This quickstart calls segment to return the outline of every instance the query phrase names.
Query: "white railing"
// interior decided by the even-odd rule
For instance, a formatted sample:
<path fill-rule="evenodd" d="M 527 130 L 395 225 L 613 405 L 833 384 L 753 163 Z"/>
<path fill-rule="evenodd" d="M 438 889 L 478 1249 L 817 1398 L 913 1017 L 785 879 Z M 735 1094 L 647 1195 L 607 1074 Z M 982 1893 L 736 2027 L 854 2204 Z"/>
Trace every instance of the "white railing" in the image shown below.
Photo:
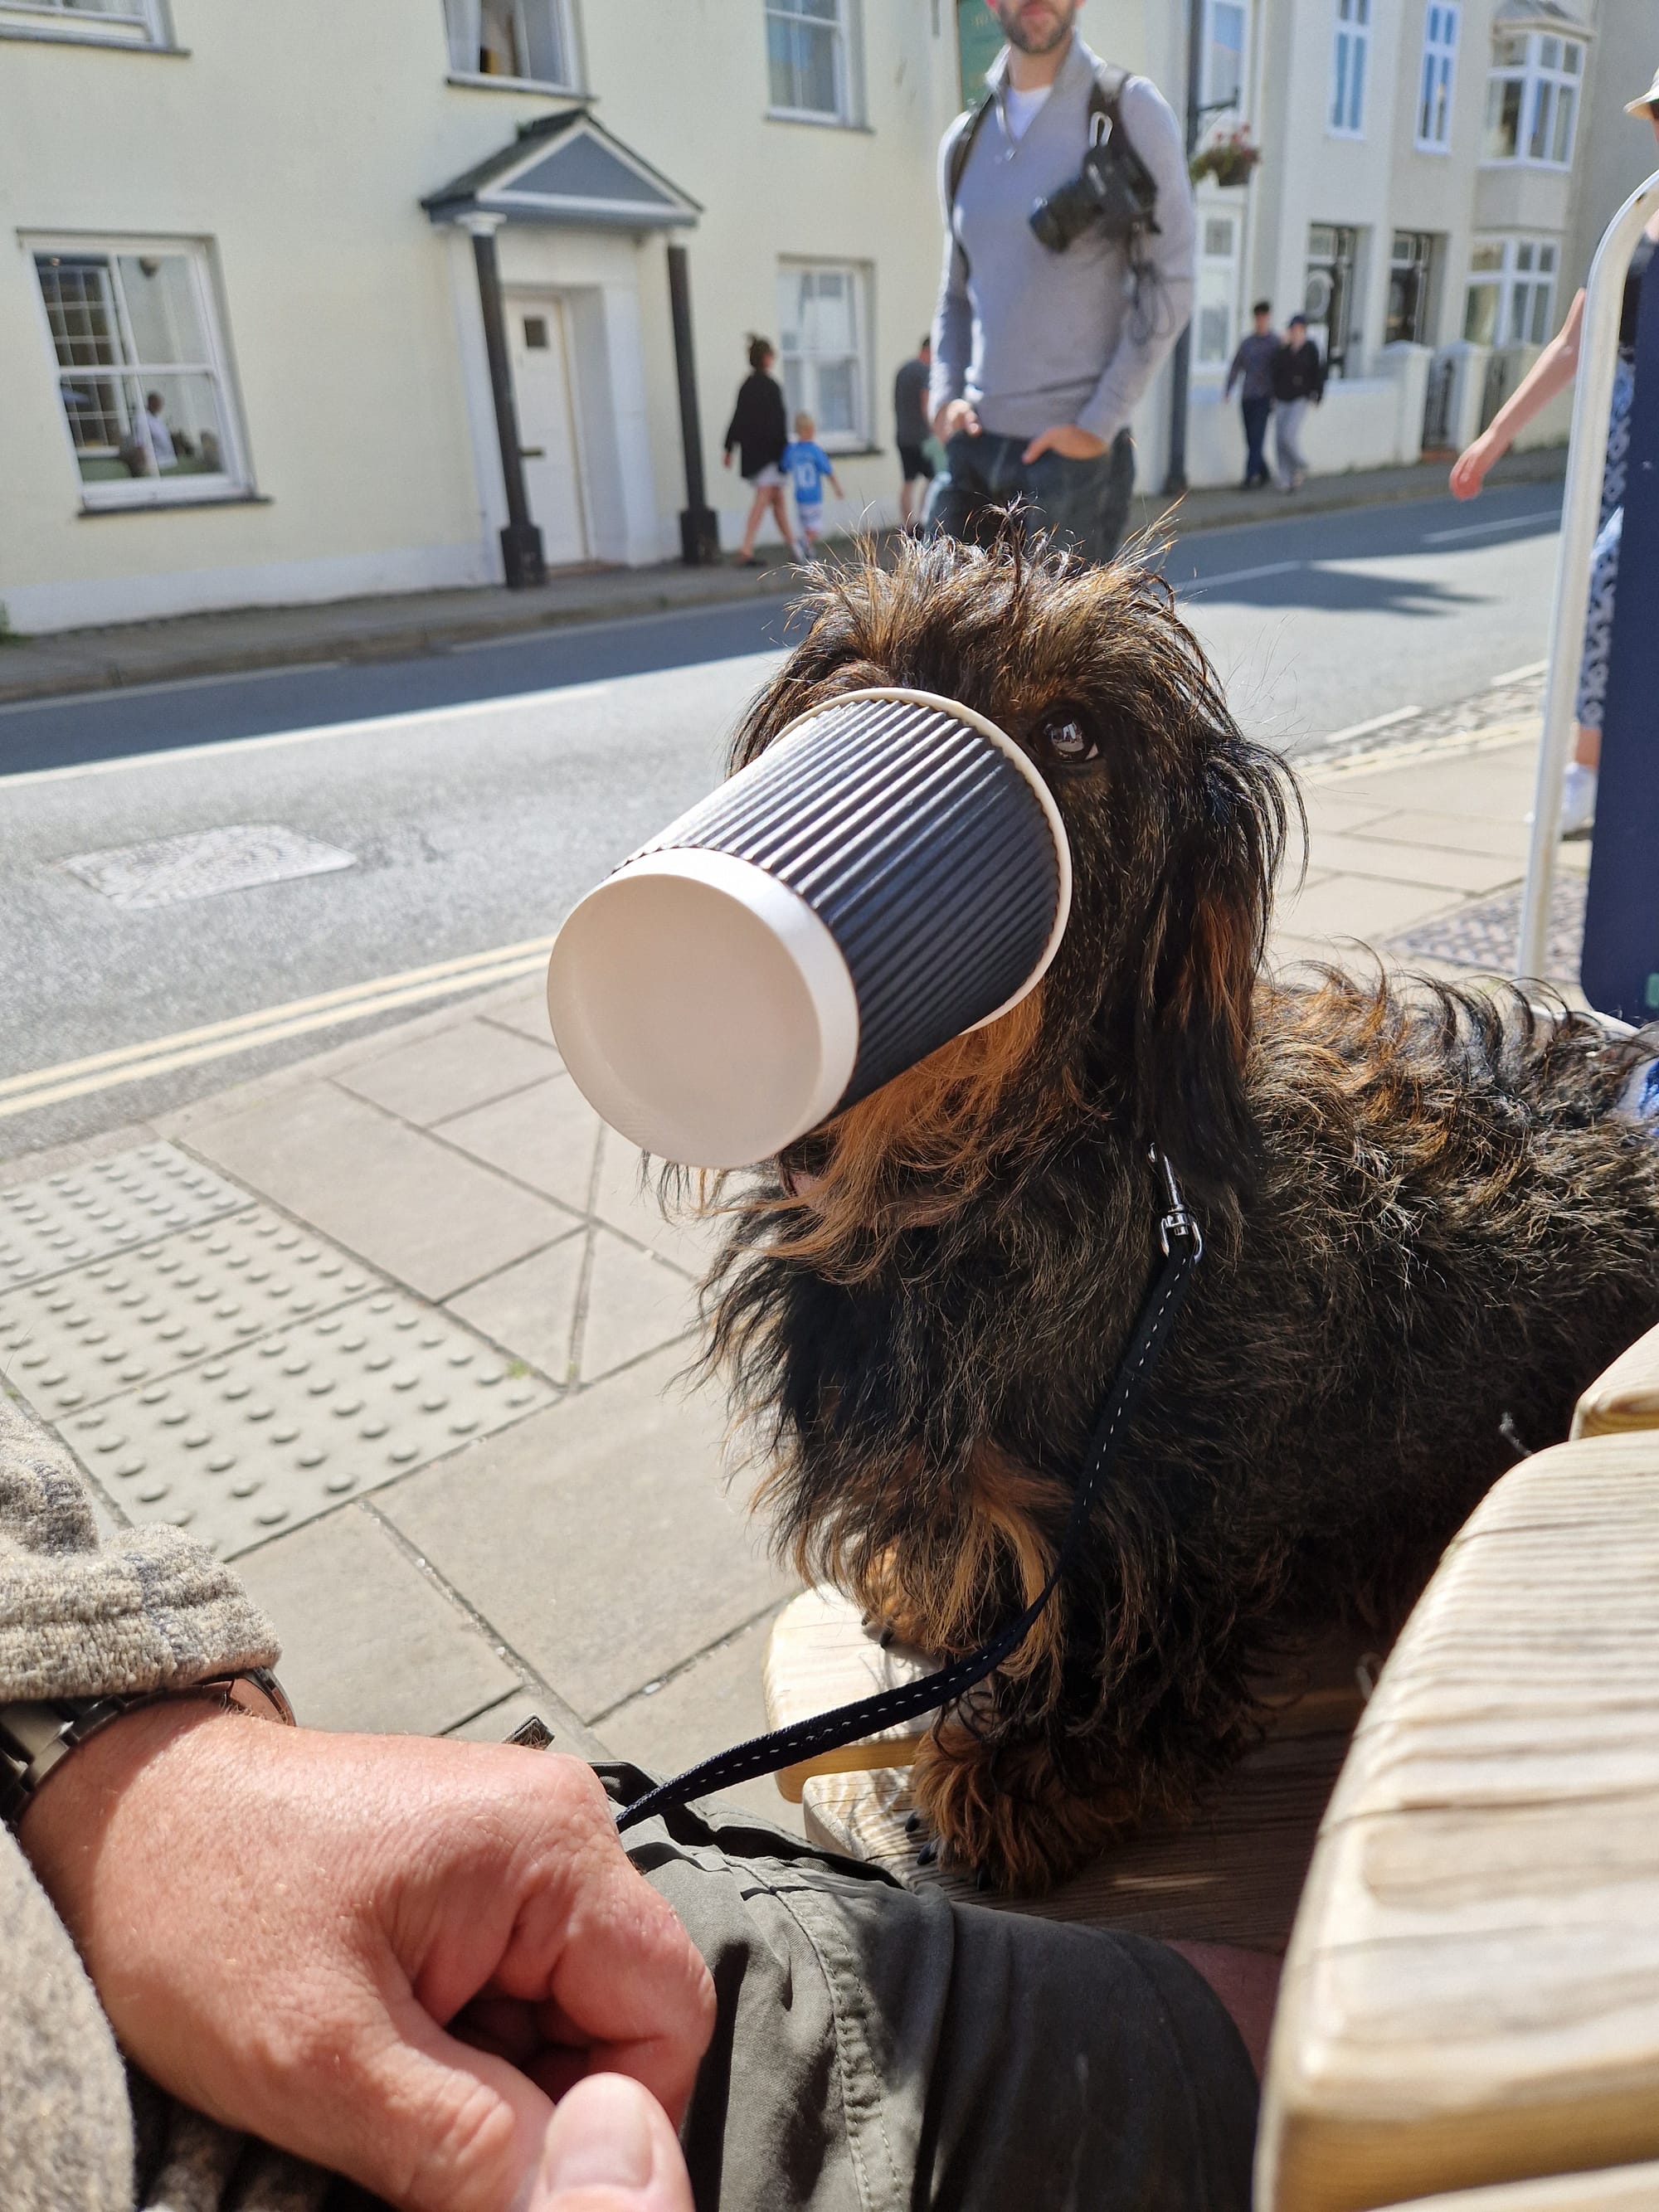
<path fill-rule="evenodd" d="M 1659 173 L 1656 173 L 1627 200 L 1605 231 L 1589 275 L 1581 340 L 1550 631 L 1551 641 L 1527 876 L 1516 973 L 1523 982 L 1544 976 L 1552 895 L 1557 860 L 1562 793 L 1588 610 L 1591 554 L 1597 532 L 1625 282 L 1635 245 L 1659 204 Z"/>

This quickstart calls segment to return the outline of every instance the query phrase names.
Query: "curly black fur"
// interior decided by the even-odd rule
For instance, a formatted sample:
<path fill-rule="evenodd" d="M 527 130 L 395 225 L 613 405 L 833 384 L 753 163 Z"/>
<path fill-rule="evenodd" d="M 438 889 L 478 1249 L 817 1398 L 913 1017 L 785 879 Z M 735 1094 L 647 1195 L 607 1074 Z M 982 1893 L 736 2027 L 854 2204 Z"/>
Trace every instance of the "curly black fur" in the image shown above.
<path fill-rule="evenodd" d="M 1156 1265 L 1157 1195 L 1146 1141 L 1168 1151 L 1204 1224 L 1208 1256 L 1097 1515 L 1093 1548 L 1039 1631 L 969 1713 L 941 1724 L 917 1770 L 917 1791 L 947 1850 L 1006 1881 L 1051 1880 L 1151 1808 L 1181 1810 L 1253 1739 L 1255 1675 L 1289 1641 L 1338 1620 L 1395 1625 L 1472 1505 L 1512 1459 L 1503 1421 L 1535 1445 L 1565 1436 L 1577 1393 L 1659 1313 L 1659 1144 L 1613 1110 L 1633 1066 L 1659 1050 L 1659 1036 L 1611 1043 L 1594 1022 L 1522 997 L 1325 974 L 1298 988 L 1258 975 L 1272 890 L 1296 796 L 1284 763 L 1243 737 L 1163 585 L 1132 565 L 1091 572 L 1011 541 L 983 551 L 939 542 L 830 576 L 814 596 L 811 633 L 751 711 L 732 748 L 741 764 L 811 703 L 876 682 L 941 691 L 984 711 L 1030 750 L 1053 788 L 1073 844 L 1076 903 L 1060 955 L 1033 1004 L 940 1054 L 791 1152 L 758 1190 L 740 1194 L 707 1291 L 712 1361 L 765 1432 L 765 1499 L 780 1547 L 941 1656 L 970 1650 L 1038 1585 L 1063 1527 L 1074 1468 Z M 1065 721 L 1083 726 L 1097 757 L 1066 765 L 1044 735 Z"/>

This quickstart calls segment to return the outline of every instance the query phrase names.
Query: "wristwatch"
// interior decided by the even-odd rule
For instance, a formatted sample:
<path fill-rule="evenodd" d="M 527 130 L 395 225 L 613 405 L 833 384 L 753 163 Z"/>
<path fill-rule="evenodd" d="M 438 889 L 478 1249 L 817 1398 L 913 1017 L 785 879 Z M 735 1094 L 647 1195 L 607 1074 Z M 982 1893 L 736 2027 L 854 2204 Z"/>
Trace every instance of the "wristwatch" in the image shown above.
<path fill-rule="evenodd" d="M 43 1783 L 69 1755 L 103 1728 L 131 1711 L 185 1699 L 208 1699 L 228 1710 L 239 1710 L 295 1726 L 293 1707 L 271 1671 L 257 1667 L 216 1675 L 192 1683 L 144 1692 L 0 1704 L 0 1820 L 15 1831 Z"/>

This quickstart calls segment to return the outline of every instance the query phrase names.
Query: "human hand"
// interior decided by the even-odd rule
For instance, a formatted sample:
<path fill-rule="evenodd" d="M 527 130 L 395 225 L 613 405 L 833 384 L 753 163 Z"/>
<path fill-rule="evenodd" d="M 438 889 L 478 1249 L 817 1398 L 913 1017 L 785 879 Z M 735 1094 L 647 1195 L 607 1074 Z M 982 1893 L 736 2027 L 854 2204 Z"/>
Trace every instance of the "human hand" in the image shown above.
<path fill-rule="evenodd" d="M 638 2083 L 625 2076 L 600 2074 L 580 2081 L 560 2102 L 548 2136 L 539 2179 L 541 2193 L 532 2199 L 531 2212 L 694 2212 L 691 2191 L 678 2142 L 660 2107 Z"/>
<path fill-rule="evenodd" d="M 1502 449 L 1494 444 L 1488 434 L 1484 433 L 1459 455 L 1450 471 L 1449 487 L 1454 495 L 1461 501 L 1472 500 L 1480 495 L 1486 475 L 1500 455 Z"/>
<path fill-rule="evenodd" d="M 728 448 L 723 453 L 722 465 L 729 471 L 732 464 L 732 452 Z"/>
<path fill-rule="evenodd" d="M 178 1703 L 132 1714 L 95 1735 L 42 1789 L 22 1824 L 23 1847 L 77 1944 L 121 2045 L 160 2084 L 198 2109 L 349 2177 L 410 2212 L 545 2212 L 561 2201 L 540 2184 L 556 2099 L 591 2072 L 631 2075 L 678 2118 L 714 2026 L 708 1973 L 673 1913 L 627 1863 L 600 1785 L 580 1761 L 513 1747 L 322 1735 Z"/>
<path fill-rule="evenodd" d="M 963 398 L 948 401 L 939 410 L 933 419 L 933 434 L 943 444 L 959 433 L 975 437 L 981 434 L 981 427 L 972 403 Z"/>
<path fill-rule="evenodd" d="M 1068 459 L 1081 459 L 1097 458 L 1106 451 L 1106 442 L 1073 422 L 1051 427 L 1032 440 L 1022 453 L 1022 461 L 1029 465 L 1046 452 L 1054 451 Z"/>

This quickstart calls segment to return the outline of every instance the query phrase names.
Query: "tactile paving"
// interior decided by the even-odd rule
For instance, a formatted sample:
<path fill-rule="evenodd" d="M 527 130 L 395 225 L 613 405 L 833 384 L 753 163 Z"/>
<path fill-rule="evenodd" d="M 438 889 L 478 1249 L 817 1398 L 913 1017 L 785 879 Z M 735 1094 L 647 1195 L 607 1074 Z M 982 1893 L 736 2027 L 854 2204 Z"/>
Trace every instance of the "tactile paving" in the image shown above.
<path fill-rule="evenodd" d="M 0 1363 L 8 1380 L 40 1413 L 52 1419 L 100 1401 L 128 1386 L 155 1380 L 300 1319 L 389 1286 L 355 1259 L 269 1209 L 258 1206 L 0 1294 Z"/>
<path fill-rule="evenodd" d="M 404 1294 L 386 1290 L 58 1420 L 59 1432 L 130 1519 L 186 1525 L 228 1558 L 550 1403 L 557 1394 L 550 1384 L 469 1331 Z"/>
<path fill-rule="evenodd" d="M 157 1142 L 42 1179 L 0 1189 L 0 1289 L 52 1276 L 97 1259 L 252 1205 L 253 1194 L 204 1167 L 169 1144 Z"/>

